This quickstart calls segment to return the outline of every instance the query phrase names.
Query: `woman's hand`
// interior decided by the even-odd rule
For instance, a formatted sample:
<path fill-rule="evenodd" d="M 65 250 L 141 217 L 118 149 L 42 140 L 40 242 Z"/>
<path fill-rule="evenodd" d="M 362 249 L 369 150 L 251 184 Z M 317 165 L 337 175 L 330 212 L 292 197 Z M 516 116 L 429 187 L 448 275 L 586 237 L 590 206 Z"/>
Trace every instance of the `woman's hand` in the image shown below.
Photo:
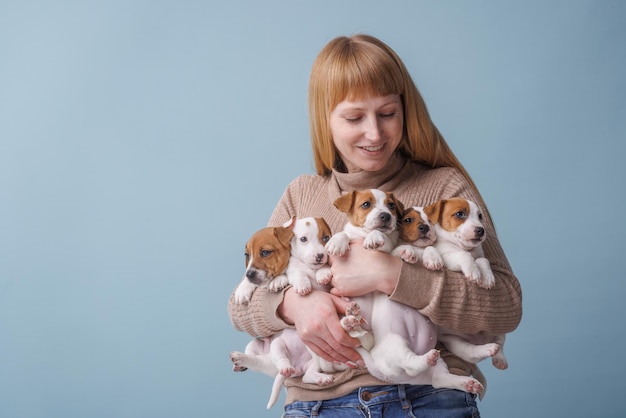
<path fill-rule="evenodd" d="M 331 258 L 332 285 L 331 294 L 347 297 L 361 296 L 374 291 L 379 291 L 389 295 L 394 291 L 399 277 L 402 264 L 402 260 L 387 253 L 375 250 L 364 249 L 361 240 L 351 242 L 350 249 L 344 256 Z"/>
<path fill-rule="evenodd" d="M 355 349 L 360 346 L 360 342 L 356 339 L 349 336 L 341 326 L 339 320 L 339 314 L 344 315 L 348 301 L 323 291 L 313 291 L 306 296 L 298 295 L 292 287 L 285 292 L 283 302 L 278 309 L 278 313 L 285 322 L 293 324 L 303 342 L 316 354 L 328 361 L 342 363 L 351 367 L 364 366 L 361 356 Z"/>

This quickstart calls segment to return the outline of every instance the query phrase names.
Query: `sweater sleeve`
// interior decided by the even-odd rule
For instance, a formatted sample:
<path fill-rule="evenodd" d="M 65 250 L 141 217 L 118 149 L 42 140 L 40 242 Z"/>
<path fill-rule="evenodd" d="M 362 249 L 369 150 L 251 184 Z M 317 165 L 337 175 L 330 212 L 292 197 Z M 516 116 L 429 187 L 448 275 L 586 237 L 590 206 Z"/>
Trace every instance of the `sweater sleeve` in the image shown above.
<path fill-rule="evenodd" d="M 487 237 L 483 245 L 485 257 L 489 260 L 496 279 L 494 288 L 484 289 L 468 281 L 462 273 L 447 270 L 431 271 L 418 264 L 403 264 L 398 283 L 390 298 L 396 301 L 414 307 L 437 324 L 463 333 L 493 335 L 511 332 L 519 325 L 522 313 L 522 295 L 520 285 L 512 270 L 496 235 L 492 221 L 488 214 L 484 213 Z M 472 200 L 482 206 L 485 213 L 485 207 L 480 197 L 458 172 L 451 170 L 450 175 L 441 186 L 437 200 L 457 196 Z"/>

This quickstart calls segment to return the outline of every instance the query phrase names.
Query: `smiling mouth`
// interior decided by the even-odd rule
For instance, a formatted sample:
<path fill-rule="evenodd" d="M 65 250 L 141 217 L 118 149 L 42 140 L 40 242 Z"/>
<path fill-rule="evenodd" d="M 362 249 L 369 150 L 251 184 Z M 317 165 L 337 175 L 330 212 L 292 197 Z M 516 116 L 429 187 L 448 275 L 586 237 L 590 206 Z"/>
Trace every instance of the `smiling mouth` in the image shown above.
<path fill-rule="evenodd" d="M 359 148 L 369 152 L 376 152 L 382 150 L 385 146 L 385 144 L 381 144 L 383 145 L 375 146 L 363 146 L 359 147 Z"/>

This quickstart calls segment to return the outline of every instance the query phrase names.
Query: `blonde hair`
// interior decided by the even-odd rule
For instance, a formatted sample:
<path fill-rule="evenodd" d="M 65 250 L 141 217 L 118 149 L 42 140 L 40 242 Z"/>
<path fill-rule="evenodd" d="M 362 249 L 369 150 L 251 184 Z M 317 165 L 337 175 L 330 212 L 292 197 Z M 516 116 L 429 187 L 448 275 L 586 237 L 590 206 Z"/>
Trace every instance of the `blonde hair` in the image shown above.
<path fill-rule="evenodd" d="M 314 62 L 309 81 L 309 112 L 311 136 L 316 170 L 319 175 L 329 175 L 333 168 L 343 169 L 343 163 L 334 145 L 328 120 L 331 112 L 342 100 L 355 100 L 369 95 L 384 96 L 392 94 L 399 95 L 403 104 L 405 125 L 403 138 L 399 146 L 399 152 L 408 158 L 425 164 L 431 167 L 453 167 L 459 170 L 478 192 L 470 176 L 456 157 L 430 118 L 425 102 L 402 61 L 392 49 L 380 40 L 369 35 L 360 34 L 349 37 L 338 37 L 330 41 L 321 51 Z"/>

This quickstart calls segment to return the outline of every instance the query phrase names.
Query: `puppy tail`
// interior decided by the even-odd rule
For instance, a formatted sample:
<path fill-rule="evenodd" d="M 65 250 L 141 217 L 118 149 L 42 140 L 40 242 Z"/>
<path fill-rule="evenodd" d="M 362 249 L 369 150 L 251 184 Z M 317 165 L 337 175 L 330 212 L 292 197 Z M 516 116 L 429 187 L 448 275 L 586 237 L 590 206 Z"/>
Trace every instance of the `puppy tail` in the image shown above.
<path fill-rule="evenodd" d="M 275 377 L 269 401 L 266 408 L 269 409 L 273 407 L 277 400 L 280 394 L 280 391 L 286 378 L 286 377 L 279 373 Z"/>
<path fill-rule="evenodd" d="M 474 364 L 472 368 L 472 375 L 482 384 L 484 388 L 482 392 L 480 393 L 479 394 L 479 400 L 482 401 L 486 393 L 487 389 L 487 379 L 478 366 L 478 365 Z"/>

